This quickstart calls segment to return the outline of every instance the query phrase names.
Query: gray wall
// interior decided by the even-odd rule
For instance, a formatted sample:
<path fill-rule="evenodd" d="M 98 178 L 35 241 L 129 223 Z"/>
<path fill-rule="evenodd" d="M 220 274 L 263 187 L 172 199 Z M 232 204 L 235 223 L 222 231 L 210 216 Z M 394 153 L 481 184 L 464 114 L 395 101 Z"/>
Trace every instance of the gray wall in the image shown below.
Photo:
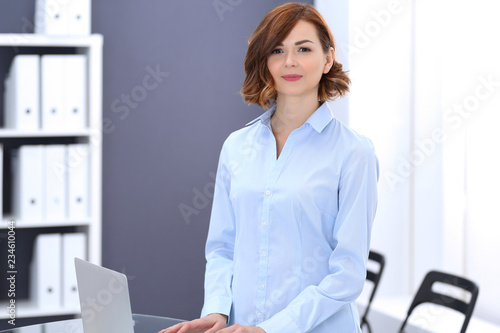
<path fill-rule="evenodd" d="M 204 247 L 211 208 L 211 193 L 221 145 L 229 134 L 260 114 L 262 109 L 246 106 L 238 93 L 244 80 L 243 62 L 247 46 L 247 39 L 264 14 L 283 1 L 273 0 L 222 0 L 229 10 L 219 15 L 211 0 L 167 1 L 122 1 L 93 1 L 93 32 L 104 34 L 104 117 L 111 130 L 104 135 L 103 244 L 103 265 L 126 272 L 129 277 L 133 312 L 168 316 L 189 319 L 199 316 L 203 300 Z M 122 94 L 133 95 L 139 91 L 148 67 L 168 73 L 156 89 L 149 91 L 145 99 L 130 107 L 120 101 Z M 196 213 L 185 219 L 180 212 L 179 205 L 188 206 Z"/>
<path fill-rule="evenodd" d="M 106 128 L 103 144 L 103 265 L 128 274 L 133 312 L 190 319 L 198 316 L 203 302 L 204 245 L 209 221 L 213 183 L 220 148 L 226 136 L 260 114 L 260 108 L 246 106 L 238 93 L 244 79 L 243 62 L 249 36 L 264 14 L 277 5 L 286 2 L 277 0 L 221 0 L 147 1 L 115 0 L 111 1 L 93 1 L 92 16 L 92 32 L 104 34 L 104 96 L 103 115 Z M 32 20 L 34 0 L 1 0 L 0 5 L 0 32 L 33 32 L 25 20 Z M 157 87 L 142 95 L 143 79 L 157 67 L 165 74 L 159 80 Z M 194 213 L 187 219 L 180 214 L 179 205 L 191 208 Z M 226 5 L 226 11 L 219 15 L 214 6 L 218 2 Z M 1 75 L 9 64 L 1 62 Z"/>

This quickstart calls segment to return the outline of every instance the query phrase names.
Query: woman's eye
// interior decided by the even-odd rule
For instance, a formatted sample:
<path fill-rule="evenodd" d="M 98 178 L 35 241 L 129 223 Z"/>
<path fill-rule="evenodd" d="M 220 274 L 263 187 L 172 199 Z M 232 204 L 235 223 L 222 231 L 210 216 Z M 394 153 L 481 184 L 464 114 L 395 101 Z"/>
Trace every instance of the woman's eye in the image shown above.
<path fill-rule="evenodd" d="M 308 48 L 306 47 L 302 47 L 297 50 L 300 52 L 307 52 L 312 51 Z M 273 54 L 277 54 L 285 52 L 281 49 L 276 49 L 271 52 Z"/>

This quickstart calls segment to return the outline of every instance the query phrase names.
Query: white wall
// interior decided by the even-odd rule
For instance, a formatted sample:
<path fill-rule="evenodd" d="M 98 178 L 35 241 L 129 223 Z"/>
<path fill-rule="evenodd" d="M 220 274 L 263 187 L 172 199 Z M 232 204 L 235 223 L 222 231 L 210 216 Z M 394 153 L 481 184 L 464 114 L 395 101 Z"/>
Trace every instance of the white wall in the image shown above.
<path fill-rule="evenodd" d="M 352 127 L 359 132 L 371 138 L 374 143 L 380 163 L 379 196 L 379 203 L 372 236 L 372 248 L 386 255 L 387 264 L 383 279 L 380 286 L 379 295 L 397 295 L 409 293 L 412 271 L 411 261 L 413 245 L 412 241 L 413 211 L 412 200 L 413 170 L 409 164 L 412 160 L 410 144 L 414 131 L 409 120 L 413 118 L 412 91 L 408 83 L 412 81 L 412 74 L 411 6 L 407 0 L 393 4 L 383 0 L 366 1 L 360 0 L 350 0 L 350 52 L 352 85 L 350 117 Z"/>
<path fill-rule="evenodd" d="M 348 49 L 349 35 L 349 0 L 338 0 L 334 1 L 316 1 L 315 6 L 328 23 L 331 30 L 334 36 L 336 44 L 336 59 L 342 63 L 345 70 L 349 70 L 350 66 L 349 61 Z M 347 124 L 349 123 L 349 95 L 348 95 L 333 102 L 329 102 L 331 108 L 336 118 Z"/>
<path fill-rule="evenodd" d="M 455 170 L 449 177 L 445 188 L 448 194 L 445 210 L 450 213 L 445 221 L 447 232 L 455 230 L 455 235 L 447 240 L 448 248 L 446 262 L 451 262 L 456 266 L 450 268 L 461 271 L 480 285 L 480 291 L 476 311 L 477 315 L 500 324 L 500 306 L 497 302 L 500 298 L 500 213 L 498 209 L 500 198 L 500 150 L 497 146 L 500 142 L 499 126 L 500 122 L 500 45 L 499 41 L 500 23 L 497 16 L 500 11 L 500 3 L 496 1 L 478 0 L 473 2 L 462 0 L 457 1 L 443 0 L 443 13 L 454 13 L 445 17 L 444 24 L 448 28 L 443 31 L 445 45 L 443 57 L 447 59 L 443 66 L 443 107 L 447 115 L 444 120 L 448 133 L 449 139 L 445 144 L 445 172 Z M 460 184 L 461 188 L 454 187 L 455 182 Z"/>
<path fill-rule="evenodd" d="M 433 0 L 351 0 L 348 4 L 342 1 L 338 10 L 335 1 L 317 0 L 316 5 L 324 11 L 337 12 L 337 16 L 324 14 L 332 27 L 337 19 L 345 26 L 345 17 L 338 18 L 338 11 L 348 12 L 348 44 L 342 48 L 347 54 L 353 83 L 350 98 L 349 120 L 352 128 L 371 138 L 375 145 L 380 162 L 379 205 L 372 236 L 372 248 L 386 254 L 387 266 L 377 298 L 388 299 L 392 296 L 405 295 L 409 300 L 414 294 L 427 271 L 437 269 L 471 278 L 479 284 L 481 290 L 475 313 L 476 317 L 487 319 L 500 325 L 500 289 L 497 278 L 500 274 L 500 218 L 497 207 L 500 200 L 500 156 L 498 127 L 500 123 L 500 45 L 499 40 L 500 22 L 497 18 L 500 8 L 500 3 L 486 0 L 469 1 Z M 470 328 L 479 331 L 476 321 Z M 435 319 L 421 318 L 428 323 Z"/>

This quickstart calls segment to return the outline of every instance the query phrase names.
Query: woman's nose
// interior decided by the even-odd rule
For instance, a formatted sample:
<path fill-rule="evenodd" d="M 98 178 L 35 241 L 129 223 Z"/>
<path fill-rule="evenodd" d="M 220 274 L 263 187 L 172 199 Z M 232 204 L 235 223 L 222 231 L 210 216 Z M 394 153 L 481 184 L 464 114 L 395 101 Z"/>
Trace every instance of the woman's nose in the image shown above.
<path fill-rule="evenodd" d="M 297 62 L 294 54 L 292 53 L 294 52 L 288 52 L 285 57 L 285 67 L 295 67 L 297 64 Z"/>

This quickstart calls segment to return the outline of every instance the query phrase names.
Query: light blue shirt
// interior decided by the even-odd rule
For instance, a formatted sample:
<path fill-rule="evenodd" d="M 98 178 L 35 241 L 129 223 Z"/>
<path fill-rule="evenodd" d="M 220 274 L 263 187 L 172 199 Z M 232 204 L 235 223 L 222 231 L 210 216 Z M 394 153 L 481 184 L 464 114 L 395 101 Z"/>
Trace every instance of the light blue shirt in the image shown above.
<path fill-rule="evenodd" d="M 327 104 L 323 103 L 302 126 L 291 132 L 277 160 L 275 137 L 271 129 L 270 120 L 275 106 L 245 127 L 231 134 L 224 143 L 219 161 L 209 230 L 206 247 L 205 301 L 201 316 L 219 312 L 229 316 L 229 324 L 235 323 L 262 327 L 267 333 L 282 332 L 338 332 L 342 333 L 359 332 L 359 316 L 355 303 L 364 285 L 372 224 L 375 214 L 377 202 L 378 163 L 371 141 L 355 132 L 334 118 Z"/>

